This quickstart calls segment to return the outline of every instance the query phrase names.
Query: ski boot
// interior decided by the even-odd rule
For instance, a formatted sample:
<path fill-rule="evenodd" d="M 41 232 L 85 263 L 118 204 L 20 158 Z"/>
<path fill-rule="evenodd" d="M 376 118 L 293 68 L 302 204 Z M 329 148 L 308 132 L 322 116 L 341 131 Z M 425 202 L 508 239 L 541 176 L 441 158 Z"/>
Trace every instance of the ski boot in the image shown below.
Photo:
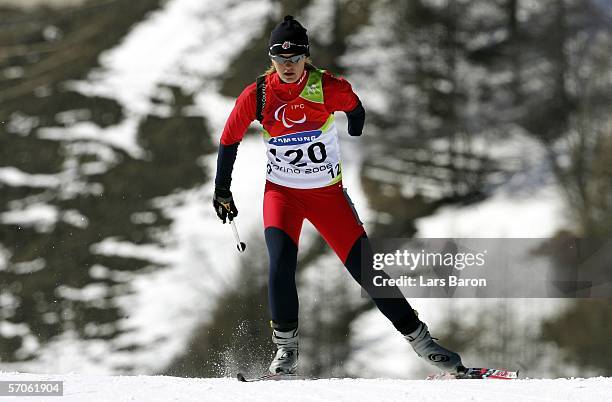
<path fill-rule="evenodd" d="M 410 342 L 417 355 L 436 367 L 447 372 L 458 373 L 465 370 L 459 355 L 441 346 L 431 337 L 427 325 L 421 322 L 417 328 L 412 332 L 403 336 Z"/>
<path fill-rule="evenodd" d="M 273 343 L 277 345 L 277 352 L 269 367 L 269 371 L 274 374 L 278 373 L 291 374 L 296 373 L 298 362 L 298 336 L 299 332 L 297 327 L 290 329 L 283 328 L 280 330 L 276 323 L 272 323 L 273 332 L 272 339 Z"/>

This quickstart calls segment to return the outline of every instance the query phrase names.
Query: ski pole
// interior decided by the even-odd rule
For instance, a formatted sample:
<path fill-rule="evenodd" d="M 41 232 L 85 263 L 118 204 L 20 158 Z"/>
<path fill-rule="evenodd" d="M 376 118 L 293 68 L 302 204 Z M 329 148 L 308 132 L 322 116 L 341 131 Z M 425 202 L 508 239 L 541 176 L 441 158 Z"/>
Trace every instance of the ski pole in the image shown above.
<path fill-rule="evenodd" d="M 227 209 L 228 213 L 228 217 L 234 236 L 236 243 L 237 248 L 239 252 L 244 252 L 246 249 L 246 243 L 242 242 L 240 239 L 235 222 L 234 221 L 231 214 L 231 208 L 229 203 L 225 204 L 221 204 Z"/>
<path fill-rule="evenodd" d="M 238 233 L 236 225 L 233 219 L 230 219 L 230 222 L 233 232 L 236 243 L 237 248 L 239 252 L 244 252 L 246 249 L 246 243 L 241 241 Z"/>

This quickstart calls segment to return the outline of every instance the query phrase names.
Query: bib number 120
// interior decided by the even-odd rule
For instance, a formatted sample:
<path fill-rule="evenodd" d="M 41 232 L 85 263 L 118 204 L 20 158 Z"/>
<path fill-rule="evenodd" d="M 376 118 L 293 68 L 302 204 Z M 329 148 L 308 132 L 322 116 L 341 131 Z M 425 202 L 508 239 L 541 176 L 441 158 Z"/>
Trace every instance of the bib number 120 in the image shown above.
<path fill-rule="evenodd" d="M 312 144 L 307 148 L 307 152 L 308 158 L 311 162 L 316 163 L 322 163 L 326 160 L 327 156 L 325 145 L 321 142 L 317 142 Z M 295 149 L 291 149 L 284 152 L 284 156 L 291 159 L 288 163 L 297 167 L 302 167 L 307 166 L 307 162 L 303 162 L 301 161 L 304 156 L 304 151 L 299 148 Z M 277 149 L 273 148 L 269 151 L 275 158 L 276 162 L 282 162 L 277 155 Z"/>

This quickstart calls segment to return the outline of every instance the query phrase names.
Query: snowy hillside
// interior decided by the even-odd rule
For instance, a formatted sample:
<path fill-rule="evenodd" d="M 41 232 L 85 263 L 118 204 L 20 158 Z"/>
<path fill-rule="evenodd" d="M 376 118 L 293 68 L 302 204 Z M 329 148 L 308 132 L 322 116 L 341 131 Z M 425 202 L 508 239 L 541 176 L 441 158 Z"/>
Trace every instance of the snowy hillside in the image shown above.
<path fill-rule="evenodd" d="M 348 137 L 344 113 L 337 113 L 343 161 L 343 181 L 371 237 L 425 237 L 551 238 L 562 231 L 580 232 L 584 213 L 569 201 L 586 179 L 587 191 L 612 194 L 609 177 L 573 180 L 571 155 L 600 156 L 591 169 L 604 175 L 612 171 L 607 155 L 594 141 L 577 141 L 574 135 L 609 130 L 612 34 L 581 5 L 611 2 L 602 0 L 544 0 L 540 2 L 469 0 L 447 7 L 439 0 L 412 2 L 373 1 L 205 0 L 101 0 L 86 8 L 41 17 L 41 32 L 26 25 L 24 37 L 41 42 L 13 43 L 0 73 L 0 149 L 0 380 L 65 380 L 64 400 L 182 400 L 286 400 L 287 393 L 296 400 L 604 400 L 612 389 L 611 379 L 430 382 L 416 381 L 431 369 L 378 311 L 371 308 L 334 253 L 306 221 L 299 246 L 301 369 L 319 376 L 361 378 L 281 383 L 238 384 L 233 378 L 214 378 L 266 364 L 272 351 L 266 307 L 267 256 L 263 239 L 261 208 L 265 178 L 265 151 L 254 123 L 240 145 L 231 187 L 240 213 L 236 223 L 249 251 L 236 254 L 230 228 L 220 224 L 211 207 L 219 137 L 238 94 L 268 63 L 265 46 L 270 29 L 284 13 L 292 13 L 310 29 L 313 63 L 348 79 L 368 112 L 363 137 Z M 415 299 L 409 301 L 435 336 L 461 350 L 465 365 L 514 368 L 533 378 L 611 375 L 612 350 L 601 327 L 612 320 L 612 307 L 586 308 L 549 333 L 570 339 L 564 346 L 541 336 L 541 326 L 576 301 L 553 299 Z M 565 10 L 577 35 L 561 40 L 572 58 L 556 60 L 566 52 L 550 52 L 540 32 L 564 32 L 545 11 L 566 3 L 580 6 Z M 570 102 L 549 110 L 551 99 L 574 98 L 599 108 L 572 110 Z M 611 217 L 611 197 L 594 198 L 594 216 Z M 20 18 L 0 29 L 0 48 L 7 45 Z M 592 69 L 592 80 L 555 83 L 553 77 L 581 77 Z M 72 38 L 76 41 L 82 63 L 72 63 Z M 583 40 L 594 44 L 588 57 L 579 52 Z M 588 340 L 573 336 L 589 323 Z M 580 94 L 583 84 L 594 85 L 601 90 Z M 177 376 L 116 377 L 131 374 L 161 374 Z M 33 53 L 23 59 L 20 46 L 31 47 Z M 569 117 L 566 125 L 557 124 L 560 115 Z M 557 66 L 577 69 L 558 74 Z M 592 142 L 593 150 L 574 148 Z M 44 68 L 62 62 L 57 70 Z"/>
<path fill-rule="evenodd" d="M 64 397 L 48 397 L 48 400 L 59 400 L 63 402 L 102 401 L 122 402 L 127 401 L 166 402 L 171 401 L 220 401 L 224 402 L 243 401 L 395 401 L 403 400 L 418 401 L 487 401 L 510 402 L 535 400 L 540 401 L 561 401 L 586 402 L 607 401 L 612 390 L 612 379 L 608 378 L 505 381 L 501 380 L 419 381 L 384 379 L 327 379 L 308 381 L 296 381 L 249 383 L 240 383 L 231 378 L 205 379 L 190 379 L 160 376 L 91 376 L 75 375 L 53 376 L 14 374 L 0 374 L 0 380 L 23 381 L 41 380 L 46 381 L 64 381 Z M 14 397 L 7 400 L 31 401 L 40 400 L 40 397 Z"/>

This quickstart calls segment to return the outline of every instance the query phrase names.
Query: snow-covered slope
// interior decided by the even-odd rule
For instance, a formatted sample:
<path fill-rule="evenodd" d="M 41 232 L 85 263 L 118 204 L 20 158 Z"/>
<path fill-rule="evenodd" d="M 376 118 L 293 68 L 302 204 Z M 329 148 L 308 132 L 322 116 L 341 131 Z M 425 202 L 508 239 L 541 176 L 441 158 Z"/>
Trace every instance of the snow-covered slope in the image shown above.
<path fill-rule="evenodd" d="M 233 251 L 233 238 L 230 228 L 220 225 L 211 207 L 211 183 L 207 182 L 198 188 L 157 199 L 158 204 L 172 220 L 167 248 L 140 246 L 127 242 L 103 241 L 96 250 L 103 255 L 128 257 L 135 256 L 164 263 L 168 268 L 149 275 L 128 278 L 134 291 L 118 301 L 128 313 L 120 325 L 129 331 L 110 342 L 88 341 L 68 332 L 57 338 L 41 352 L 36 360 L 2 366 L 22 371 L 45 371 L 59 373 L 74 371 L 101 374 L 113 374 L 118 366 L 131 365 L 146 373 L 163 370 L 175 355 L 183 349 L 195 326 L 207 319 L 218 295 L 232 281 L 239 258 Z M 165 116 L 168 111 L 150 100 L 168 96 L 162 86 L 174 85 L 193 95 L 197 104 L 186 114 L 204 117 L 217 138 L 234 101 L 218 94 L 219 81 L 236 53 L 263 28 L 270 4 L 267 0 L 233 1 L 172 0 L 137 24 L 118 46 L 102 54 L 99 67 L 90 73 L 86 80 L 66 82 L 67 88 L 92 96 L 101 96 L 116 100 L 124 109 L 126 118 L 116 126 L 101 128 L 90 122 L 77 123 L 66 127 L 46 127 L 39 130 L 39 136 L 57 140 L 103 142 L 136 158 L 144 158 L 146 153 L 137 142 L 137 127 L 147 115 Z M 247 162 L 266 166 L 259 138 L 247 138 L 241 148 L 241 153 L 253 156 L 237 160 L 235 181 L 245 184 L 233 192 L 238 200 L 254 199 L 252 203 L 239 203 L 241 214 L 239 224 L 244 237 L 261 222 L 261 191 L 264 180 L 263 169 L 248 169 Z M 56 220 L 57 211 L 49 207 L 39 206 L 15 215 L 0 214 L 0 220 L 23 222 L 28 219 L 40 225 Z M 40 181 L 42 186 L 59 179 L 49 175 L 24 176 L 14 169 L 0 170 L 0 180 L 24 181 L 34 179 Z M 206 170 L 215 172 L 216 154 L 203 161 Z M 115 350 L 134 344 L 141 346 L 140 352 L 121 353 Z M 239 30 L 228 30 L 227 26 L 242 26 Z"/>
<path fill-rule="evenodd" d="M 67 127 L 46 127 L 38 133 L 43 138 L 59 140 L 95 140 L 124 151 L 135 158 L 144 158 L 145 154 L 135 137 L 138 124 L 148 115 L 166 116 L 168 110 L 151 100 L 168 97 L 164 85 L 174 85 L 194 96 L 196 104 L 185 113 L 204 117 L 213 132 L 219 134 L 234 101 L 219 94 L 220 81 L 229 64 L 264 28 L 266 16 L 274 11 L 274 2 L 267 0 L 235 1 L 171 0 L 136 26 L 122 43 L 102 56 L 100 67 L 83 80 L 67 83 L 68 87 L 85 94 L 104 96 L 115 100 L 125 109 L 126 118 L 119 124 L 104 129 L 85 122 Z M 220 225 L 210 206 L 212 183 L 208 182 L 198 188 L 158 200 L 173 222 L 168 237 L 173 241 L 164 249 L 137 247 L 133 244 L 101 242 L 97 250 L 107 255 L 142 256 L 168 264 L 168 269 L 130 279 L 134 292 L 118 301 L 128 314 L 121 324 L 128 332 L 111 343 L 83 341 L 70 332 L 58 338 L 42 352 L 39 360 L 2 367 L 12 370 L 111 374 L 129 362 L 139 374 L 163 370 L 176 354 L 182 351 L 196 326 L 207 321 L 219 295 L 234 278 L 241 256 L 233 253 L 232 234 L 228 227 Z M 410 381 L 320 381 L 303 384 L 267 384 L 237 385 L 234 380 L 187 380 L 164 377 L 93 377 L 67 376 L 65 400 L 154 400 L 273 399 L 283 397 L 286 390 L 307 399 L 395 400 L 413 397 L 418 400 L 462 399 L 525 399 L 539 387 L 551 391 L 550 401 L 574 395 L 564 388 L 579 390 L 587 383 L 586 399 L 596 399 L 590 390 L 611 385 L 609 381 L 516 382 L 511 384 L 482 385 L 462 382 L 451 386 Z M 517 183 L 508 183 L 485 201 L 467 206 L 449 206 L 416 222 L 420 237 L 546 237 L 563 227 L 562 202 L 558 189 L 549 183 L 533 193 L 516 195 Z M 353 323 L 350 341 L 355 351 L 345 364 L 351 373 L 361 376 L 412 376 L 423 365 L 405 341 L 378 311 L 372 310 Z M 241 213 L 239 220 L 241 234 L 249 242 L 249 233 L 261 231 L 261 203 L 264 171 L 253 167 L 265 165 L 260 139 L 250 135 L 242 143 L 234 177 L 234 191 Z M 342 135 L 341 139 L 345 170 L 344 180 L 367 228 L 370 220 L 366 197 L 358 179 L 362 140 Z M 440 331 L 441 323 L 457 309 L 458 301 L 414 300 L 412 304 L 434 331 Z M 322 43 L 327 43 L 329 3 L 317 0 L 304 12 L 304 22 Z M 384 88 L 379 80 L 352 74 L 349 64 L 348 77 L 370 111 L 376 111 L 384 106 L 375 87 Z M 45 224 L 58 220 L 59 213 L 47 204 L 15 213 L 0 214 L 0 221 Z M 33 180 L 41 187 L 50 186 L 61 179 L 53 175 L 25 175 L 12 168 L 0 169 L 0 181 L 16 183 Z M 542 302 L 537 304 L 528 301 L 515 304 L 518 310 L 540 317 L 552 310 Z M 329 270 L 342 266 L 329 251 L 317 263 Z M 530 156 L 529 161 L 542 159 L 538 155 L 504 144 L 503 149 Z M 213 173 L 217 155 L 211 155 L 201 162 L 205 170 Z M 313 228 L 306 224 L 302 245 L 314 237 Z M 374 26 L 367 33 L 380 37 L 379 27 Z M 140 350 L 123 352 L 130 345 L 140 345 Z M 363 53 L 362 57 L 374 60 L 377 53 Z M 517 393 L 523 386 L 515 384 L 528 384 L 525 393 Z M 339 127 L 347 127 L 341 114 Z M 466 363 L 480 364 L 467 356 Z M 530 142 L 526 146 L 538 150 Z M 527 174 L 531 177 L 550 176 Z"/>
<path fill-rule="evenodd" d="M 149 402 L 184 401 L 285 401 L 289 399 L 293 401 L 395 401 L 403 400 L 420 401 L 472 401 L 476 400 L 501 401 L 607 401 L 612 390 L 612 378 L 537 380 L 511 380 L 418 381 L 383 379 L 327 379 L 308 381 L 296 381 L 249 383 L 240 383 L 231 378 L 205 379 L 191 379 L 157 376 L 90 376 L 74 375 L 52 376 L 0 373 L 0 381 L 31 381 L 35 380 L 64 381 L 63 397 L 48 397 L 49 400 L 59 400 L 63 402 L 102 401 L 145 401 Z M 39 400 L 41 397 L 10 397 L 21 402 Z"/>

